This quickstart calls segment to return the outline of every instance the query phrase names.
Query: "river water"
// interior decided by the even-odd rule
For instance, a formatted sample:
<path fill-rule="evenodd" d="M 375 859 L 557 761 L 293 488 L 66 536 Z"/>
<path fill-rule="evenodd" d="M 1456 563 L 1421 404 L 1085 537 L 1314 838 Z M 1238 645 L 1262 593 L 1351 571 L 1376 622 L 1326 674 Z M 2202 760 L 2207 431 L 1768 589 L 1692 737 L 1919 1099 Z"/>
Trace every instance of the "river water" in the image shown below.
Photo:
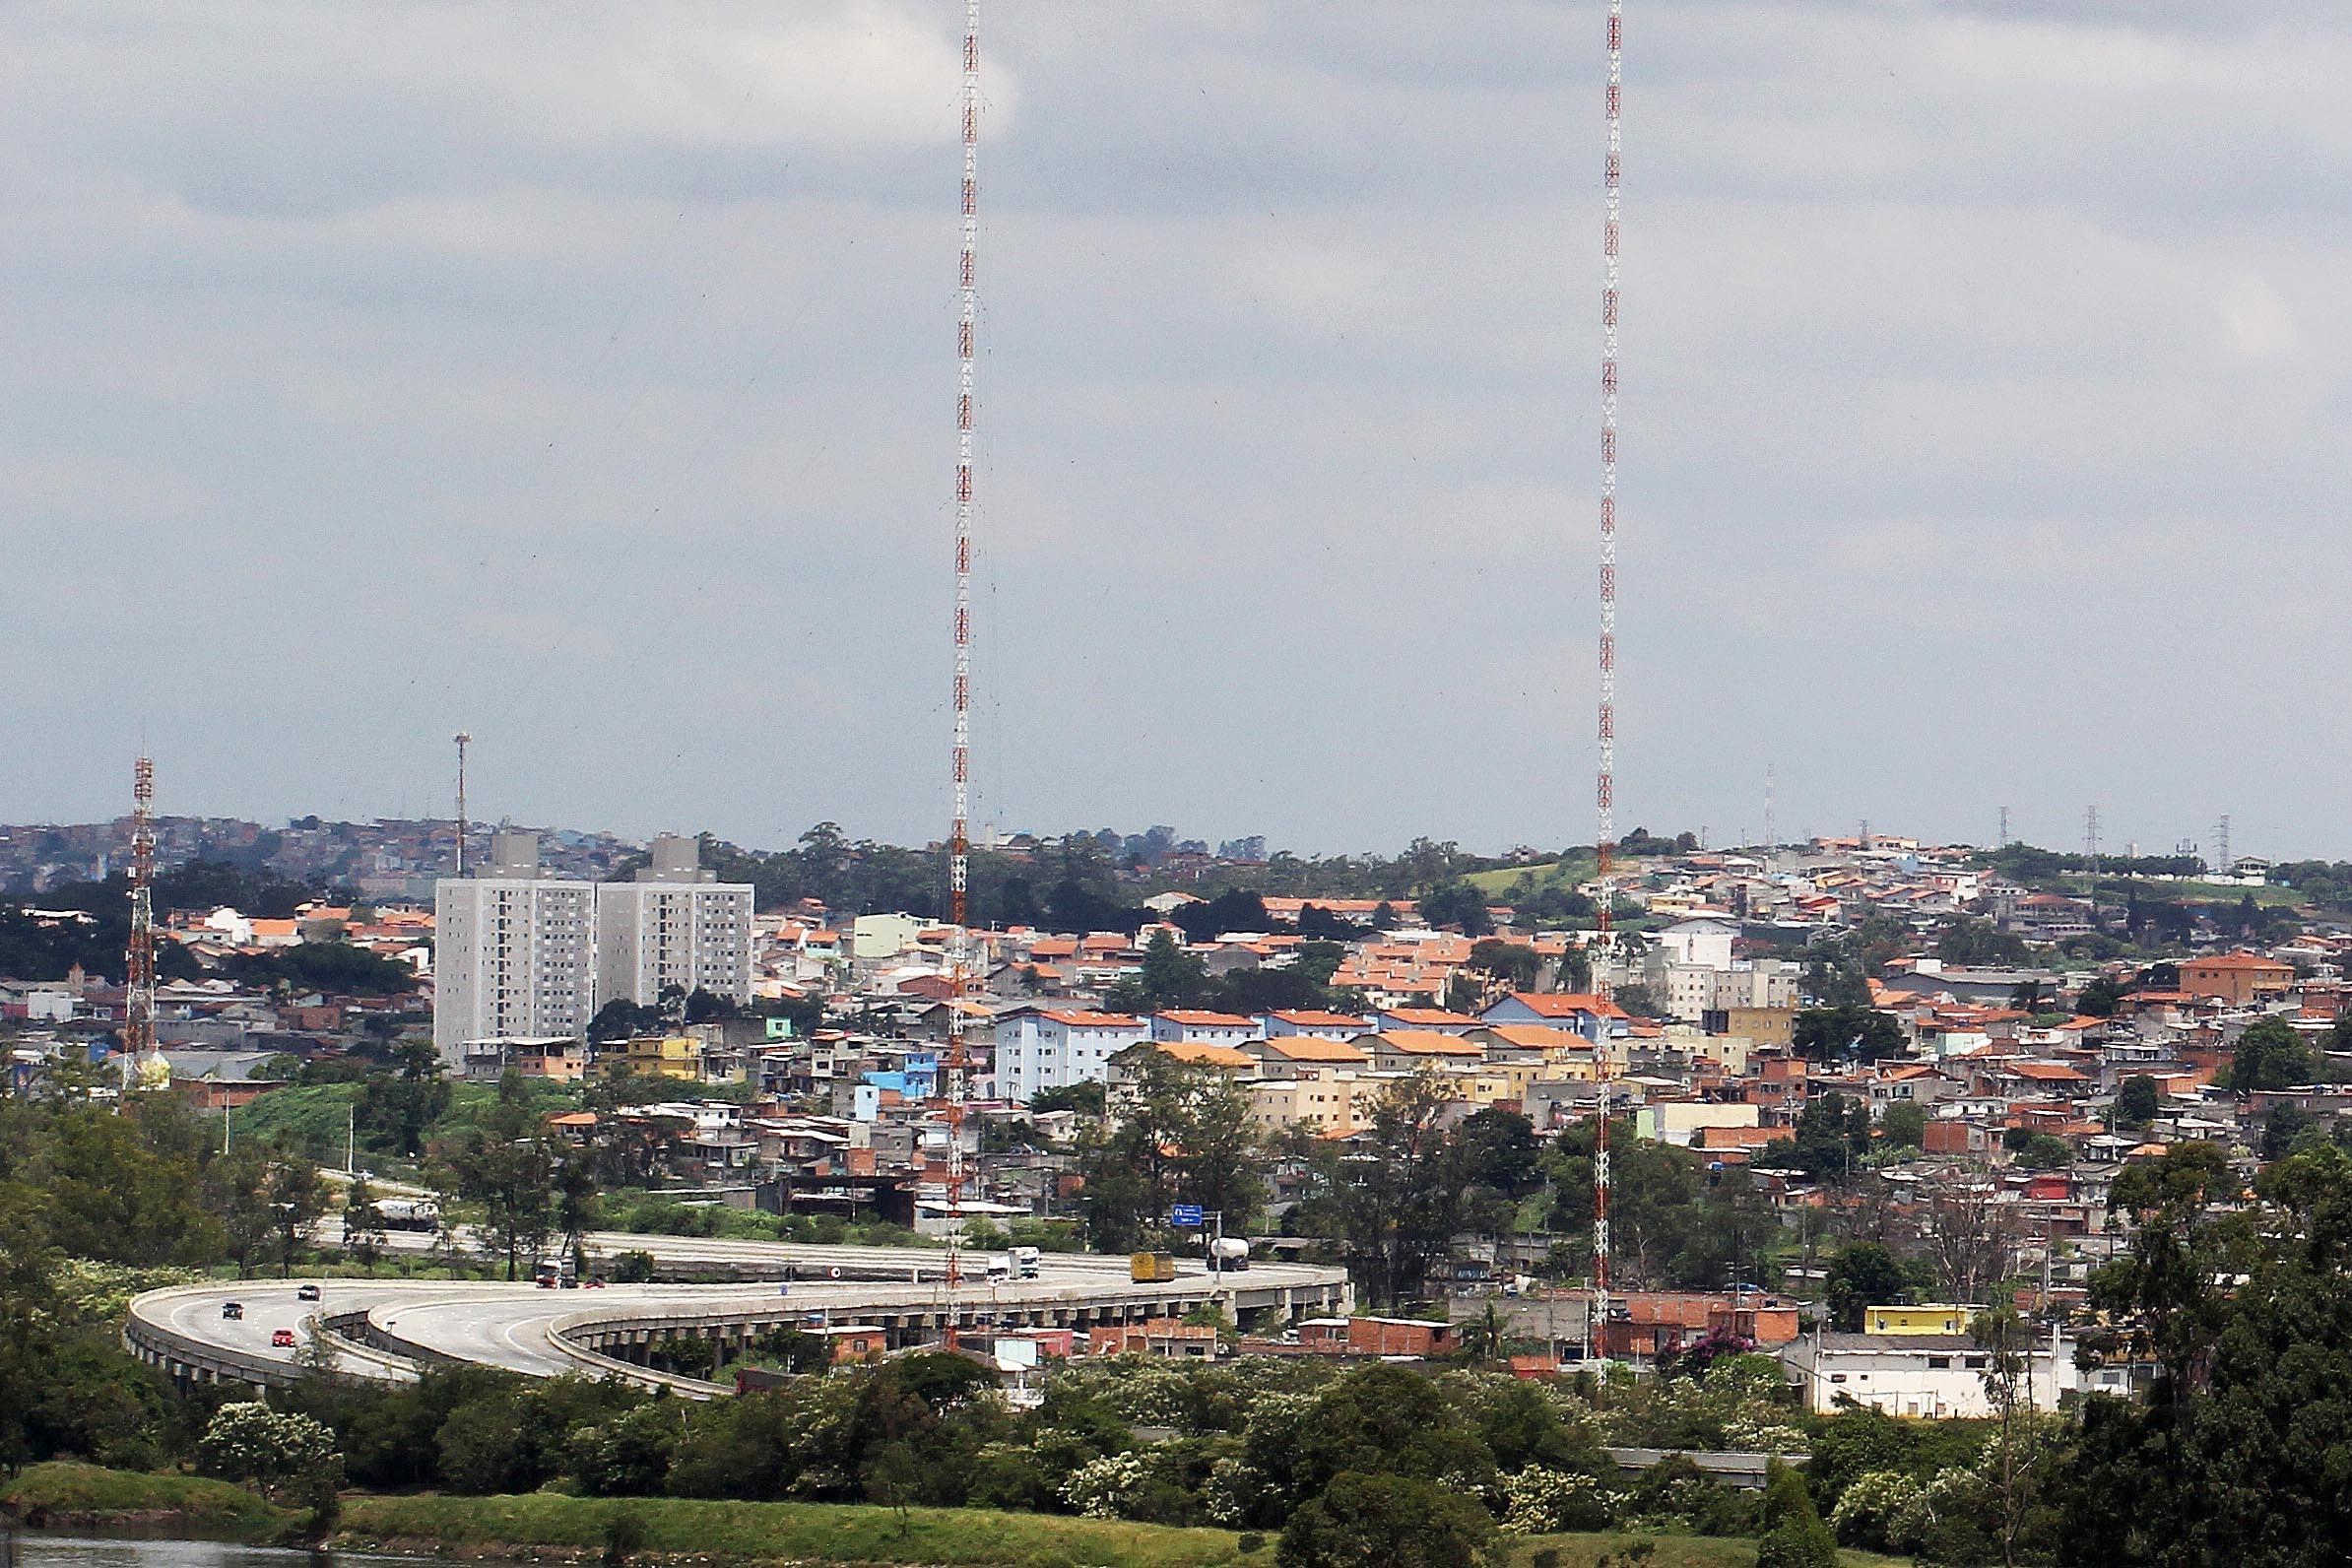
<path fill-rule="evenodd" d="M 24 1533 L 11 1537 L 0 1536 L 0 1568 L 368 1568 L 368 1564 L 389 1568 L 416 1568 L 419 1559 L 376 1554 L 320 1552 L 257 1547 L 207 1541 L 161 1539 L 100 1539 Z M 15 1557 L 7 1555 L 13 1544 Z"/>

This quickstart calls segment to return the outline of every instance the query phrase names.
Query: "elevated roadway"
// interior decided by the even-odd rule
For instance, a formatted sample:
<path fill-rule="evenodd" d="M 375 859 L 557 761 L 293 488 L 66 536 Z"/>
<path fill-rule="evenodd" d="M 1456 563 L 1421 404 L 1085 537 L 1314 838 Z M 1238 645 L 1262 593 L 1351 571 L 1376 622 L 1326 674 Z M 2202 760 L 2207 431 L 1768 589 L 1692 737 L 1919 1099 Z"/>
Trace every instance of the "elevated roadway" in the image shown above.
<path fill-rule="evenodd" d="M 953 1322 L 965 1330 L 1017 1326 L 1086 1328 L 1176 1315 L 1214 1300 L 1234 1311 L 1280 1320 L 1344 1310 L 1351 1300 L 1343 1270 L 1273 1264 L 1212 1275 L 1194 1263 L 1166 1282 L 1134 1283 L 1126 1259 L 1045 1255 L 1035 1280 L 965 1278 L 950 1302 L 944 1278 L 945 1253 L 931 1249 L 828 1248 L 609 1233 L 593 1238 L 599 1251 L 646 1250 L 668 1267 L 768 1273 L 764 1283 L 613 1285 L 600 1289 L 544 1289 L 530 1283 L 338 1279 L 225 1282 L 151 1291 L 132 1302 L 123 1339 L 141 1357 L 186 1380 L 284 1384 L 300 1378 L 323 1346 L 339 1376 L 413 1381 L 427 1364 L 464 1362 L 545 1377 L 569 1372 L 618 1377 L 703 1397 L 719 1390 L 641 1365 L 650 1347 L 665 1339 L 702 1338 L 737 1345 L 781 1327 L 859 1324 L 880 1327 L 893 1347 L 932 1342 Z M 318 1302 L 297 1299 L 304 1282 L 319 1286 Z M 294 1345 L 272 1343 L 279 1330 L 290 1331 Z M 223 1305 L 234 1301 L 243 1315 L 226 1318 Z"/>

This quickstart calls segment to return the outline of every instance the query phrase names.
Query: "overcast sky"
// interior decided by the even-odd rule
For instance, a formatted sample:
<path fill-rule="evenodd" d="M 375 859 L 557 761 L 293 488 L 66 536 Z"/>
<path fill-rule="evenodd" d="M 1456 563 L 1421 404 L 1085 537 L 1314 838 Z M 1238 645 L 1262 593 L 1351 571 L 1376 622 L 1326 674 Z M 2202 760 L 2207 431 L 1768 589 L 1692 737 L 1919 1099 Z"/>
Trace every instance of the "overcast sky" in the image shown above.
<path fill-rule="evenodd" d="M 119 812 L 143 736 L 166 810 L 265 817 L 446 813 L 453 730 L 474 733 L 476 815 L 782 845 L 819 817 L 884 839 L 938 837 L 946 818 L 959 30 L 955 1 L 500 5 L 121 2 L 0 9 L 0 820 L 86 819 Z M 2346 494 L 2352 472 L 2352 18 L 2338 0 L 1633 1 L 1628 18 L 1619 824 L 1759 837 L 1770 762 L 1782 834 L 1875 828 L 1989 840 L 2003 803 L 2020 836 L 2073 846 L 2096 801 L 2107 845 L 2168 850 L 2232 812 L 2239 853 L 2350 855 Z M 1161 823 L 1318 851 L 1394 848 L 1422 832 L 1489 849 L 1592 837 L 1601 11 L 1600 4 L 989 2 L 985 59 L 976 816 L 1005 829 Z"/>

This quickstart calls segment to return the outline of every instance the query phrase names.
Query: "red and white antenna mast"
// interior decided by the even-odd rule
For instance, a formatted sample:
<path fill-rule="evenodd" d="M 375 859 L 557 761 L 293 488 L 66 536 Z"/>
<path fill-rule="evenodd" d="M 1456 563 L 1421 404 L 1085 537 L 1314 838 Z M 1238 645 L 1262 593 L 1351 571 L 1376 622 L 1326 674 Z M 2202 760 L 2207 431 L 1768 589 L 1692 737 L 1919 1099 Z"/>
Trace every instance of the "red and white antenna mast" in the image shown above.
<path fill-rule="evenodd" d="M 1622 0 L 1609 0 L 1606 22 L 1605 128 L 1599 602 L 1597 838 L 1600 960 L 1595 966 L 1601 994 L 1607 996 L 1606 964 L 1613 962 L 1614 772 L 1616 659 L 1616 495 L 1621 142 Z M 1608 1127 L 1610 1110 L 1608 1021 L 1601 1018 L 1595 1056 L 1600 1104 L 1595 1159 L 1594 1264 L 1588 1353 L 1596 1352 L 1604 1342 L 1610 1307 L 1609 1163 Z"/>
<path fill-rule="evenodd" d="M 155 867 L 156 839 L 153 822 L 154 769 L 152 759 L 142 754 L 135 762 L 131 851 L 130 931 L 126 958 L 126 990 L 122 1035 L 126 1086 L 136 1082 L 141 1065 L 156 1054 L 156 983 L 152 889 Z"/>
<path fill-rule="evenodd" d="M 942 1070 L 948 1137 L 947 1179 L 948 1217 L 947 1274 L 946 1341 L 951 1349 L 958 1340 L 955 1294 L 961 1279 L 963 1170 L 963 1128 L 970 1068 L 964 1004 L 972 961 L 968 923 L 968 842 L 970 700 L 970 628 L 972 554 L 977 217 L 977 154 L 980 105 L 979 49 L 980 0 L 967 0 L 962 81 L 962 171 L 956 412 L 953 726 L 951 764 L 953 817 L 948 848 L 950 940 L 952 944 L 949 1045 Z"/>

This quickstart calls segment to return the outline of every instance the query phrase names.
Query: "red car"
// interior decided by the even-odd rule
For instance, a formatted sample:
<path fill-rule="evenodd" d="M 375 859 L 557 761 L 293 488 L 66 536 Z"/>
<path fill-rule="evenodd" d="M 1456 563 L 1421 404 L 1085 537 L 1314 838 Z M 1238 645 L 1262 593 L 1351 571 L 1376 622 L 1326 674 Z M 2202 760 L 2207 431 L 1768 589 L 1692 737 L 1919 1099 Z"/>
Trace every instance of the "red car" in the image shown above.
<path fill-rule="evenodd" d="M 271 1338 L 271 1342 L 274 1347 L 287 1348 L 294 1347 L 296 1341 L 294 1332 L 288 1328 L 281 1328 L 274 1331 Z"/>

